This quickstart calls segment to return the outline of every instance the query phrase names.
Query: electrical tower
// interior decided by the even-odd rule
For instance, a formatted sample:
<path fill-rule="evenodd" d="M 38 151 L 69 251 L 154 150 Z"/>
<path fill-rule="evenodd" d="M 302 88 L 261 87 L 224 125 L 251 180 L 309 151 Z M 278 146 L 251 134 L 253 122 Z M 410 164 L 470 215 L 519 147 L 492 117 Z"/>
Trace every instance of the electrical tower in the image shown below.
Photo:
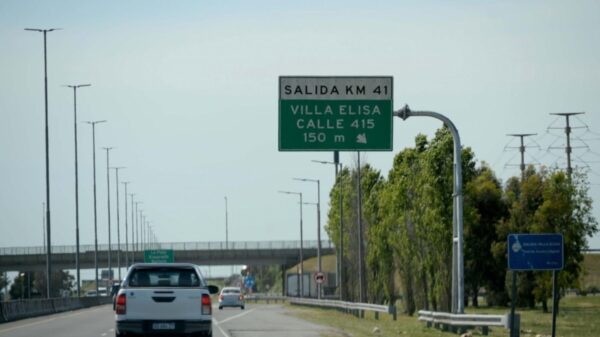
<path fill-rule="evenodd" d="M 567 174 L 570 179 L 572 174 L 571 157 L 572 149 L 570 135 L 573 129 L 570 125 L 570 117 L 572 116 L 584 114 L 584 112 L 568 112 L 566 113 L 550 113 L 550 115 L 564 116 L 566 120 L 566 125 L 564 128 L 566 136 L 566 145 L 565 150 L 567 157 Z M 556 127 L 550 127 L 547 129 L 559 129 Z M 555 149 L 558 147 L 549 147 L 549 149 Z"/>
<path fill-rule="evenodd" d="M 521 134 L 507 134 L 507 136 L 518 137 L 520 138 L 520 146 L 518 147 L 505 147 L 505 149 L 510 148 L 515 148 L 519 149 L 521 157 L 520 167 L 521 173 L 521 177 L 522 181 L 524 180 L 525 176 L 525 166 L 526 168 L 524 156 L 526 147 L 524 144 L 524 138 L 537 135 L 536 133 L 523 133 Z"/>

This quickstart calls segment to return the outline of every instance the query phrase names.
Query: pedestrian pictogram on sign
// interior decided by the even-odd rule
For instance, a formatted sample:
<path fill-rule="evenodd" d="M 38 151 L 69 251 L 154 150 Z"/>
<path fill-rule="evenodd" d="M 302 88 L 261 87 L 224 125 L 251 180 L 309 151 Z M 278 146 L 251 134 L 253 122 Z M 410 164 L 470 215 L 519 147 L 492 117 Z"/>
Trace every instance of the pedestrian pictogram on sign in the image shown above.
<path fill-rule="evenodd" d="M 326 281 L 326 277 L 324 273 L 322 272 L 317 272 L 313 274 L 313 278 L 316 283 L 321 284 L 325 283 Z"/>

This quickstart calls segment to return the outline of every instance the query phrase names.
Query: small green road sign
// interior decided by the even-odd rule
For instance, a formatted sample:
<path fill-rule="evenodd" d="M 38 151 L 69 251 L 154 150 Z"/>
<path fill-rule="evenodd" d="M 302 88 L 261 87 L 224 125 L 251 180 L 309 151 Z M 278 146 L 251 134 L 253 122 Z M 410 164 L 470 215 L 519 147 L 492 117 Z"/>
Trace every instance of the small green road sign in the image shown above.
<path fill-rule="evenodd" d="M 173 250 L 168 249 L 170 250 L 145 250 L 144 253 L 144 262 L 147 263 L 173 263 L 174 261 L 174 257 Z"/>
<path fill-rule="evenodd" d="M 393 147 L 393 77 L 314 77 L 280 76 L 279 81 L 279 151 L 391 151 Z"/>

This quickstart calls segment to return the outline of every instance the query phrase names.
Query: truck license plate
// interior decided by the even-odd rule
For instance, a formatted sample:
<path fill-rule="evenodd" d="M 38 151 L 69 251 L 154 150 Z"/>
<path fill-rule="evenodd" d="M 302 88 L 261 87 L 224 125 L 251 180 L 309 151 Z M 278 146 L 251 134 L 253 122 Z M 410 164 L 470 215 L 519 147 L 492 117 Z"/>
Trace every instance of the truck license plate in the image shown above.
<path fill-rule="evenodd" d="M 153 323 L 152 328 L 155 330 L 174 330 L 175 328 L 175 323 L 173 322 L 156 322 L 158 323 Z"/>

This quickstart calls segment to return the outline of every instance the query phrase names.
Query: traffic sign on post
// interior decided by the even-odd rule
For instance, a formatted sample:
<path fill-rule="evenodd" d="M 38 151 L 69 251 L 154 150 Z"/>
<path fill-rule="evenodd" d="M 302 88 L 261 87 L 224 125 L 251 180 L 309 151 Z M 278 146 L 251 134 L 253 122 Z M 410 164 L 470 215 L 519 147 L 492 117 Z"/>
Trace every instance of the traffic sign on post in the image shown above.
<path fill-rule="evenodd" d="M 144 262 L 147 263 L 173 263 L 174 261 L 174 257 L 173 250 L 169 249 L 170 250 L 145 250 L 144 253 Z"/>
<path fill-rule="evenodd" d="M 564 265 L 563 242 L 563 236 L 560 234 L 509 234 L 508 239 L 508 264 L 510 270 L 521 270 L 525 271 L 540 270 L 562 270 Z"/>
<path fill-rule="evenodd" d="M 322 284 L 326 282 L 326 274 L 322 272 L 315 272 L 313 275 L 313 277 L 314 281 L 318 284 Z"/>
<path fill-rule="evenodd" d="M 279 151 L 391 151 L 393 146 L 393 104 L 392 100 L 393 86 L 393 77 L 320 77 L 280 76 L 279 81 Z"/>

